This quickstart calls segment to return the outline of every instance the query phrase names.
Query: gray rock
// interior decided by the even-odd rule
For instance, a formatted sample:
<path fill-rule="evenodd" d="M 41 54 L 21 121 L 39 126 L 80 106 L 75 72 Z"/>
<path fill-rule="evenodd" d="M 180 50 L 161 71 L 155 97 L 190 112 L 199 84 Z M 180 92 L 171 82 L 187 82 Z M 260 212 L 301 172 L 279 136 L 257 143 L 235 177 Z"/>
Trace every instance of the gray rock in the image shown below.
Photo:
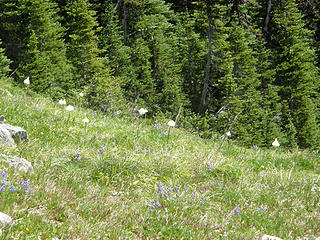
<path fill-rule="evenodd" d="M 2 115 L 1 117 L 0 115 L 0 124 L 5 123 L 6 123 L 5 118 L 6 117 Z"/>
<path fill-rule="evenodd" d="M 27 132 L 23 128 L 10 125 L 10 124 L 5 123 L 5 120 L 3 116 L 1 116 L 0 119 L 0 140 L 5 143 L 11 146 L 15 143 L 17 144 L 23 142 L 28 141 L 28 136 Z"/>
<path fill-rule="evenodd" d="M 0 124 L 0 141 L 3 142 L 8 145 L 11 146 L 15 145 L 14 139 L 12 137 L 10 133 L 7 129 L 2 127 L 3 124 Z"/>
<path fill-rule="evenodd" d="M 0 213 L 0 231 L 5 229 L 6 227 L 11 225 L 12 223 L 12 218 L 9 216 L 1 212 Z"/>
<path fill-rule="evenodd" d="M 34 171 L 31 163 L 23 158 L 20 158 L 16 157 L 10 158 L 5 155 L 0 153 L 0 161 L 2 161 L 8 163 L 10 167 L 13 167 L 19 171 L 24 172 L 22 173 L 32 174 Z"/>
<path fill-rule="evenodd" d="M 266 234 L 262 236 L 261 240 L 283 240 L 280 238 L 275 236 L 267 235 Z"/>

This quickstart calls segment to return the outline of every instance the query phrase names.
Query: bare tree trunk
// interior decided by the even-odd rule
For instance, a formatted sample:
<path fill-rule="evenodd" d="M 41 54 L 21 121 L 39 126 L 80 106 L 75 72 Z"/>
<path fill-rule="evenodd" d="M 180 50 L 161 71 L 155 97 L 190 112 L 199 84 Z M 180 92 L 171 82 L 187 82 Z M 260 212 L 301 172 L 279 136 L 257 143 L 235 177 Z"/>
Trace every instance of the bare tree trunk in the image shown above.
<path fill-rule="evenodd" d="M 207 105 L 207 94 L 209 85 L 211 68 L 212 44 L 212 34 L 213 30 L 212 25 L 212 18 L 211 11 L 209 7 L 209 5 L 207 2 L 207 6 L 208 26 L 208 47 L 207 62 L 205 72 L 205 78 L 201 96 L 200 103 L 198 108 L 198 112 L 201 114 L 203 114 Z"/>
<path fill-rule="evenodd" d="M 268 0 L 267 13 L 265 18 L 264 27 L 264 32 L 267 33 L 268 33 L 268 26 L 270 19 L 270 14 L 272 6 L 272 0 Z"/>
<path fill-rule="evenodd" d="M 127 5 L 124 1 L 123 6 L 123 11 L 124 17 L 123 22 L 124 20 L 123 24 L 124 28 L 124 38 L 123 42 L 125 46 L 127 44 L 128 28 L 128 14 Z"/>

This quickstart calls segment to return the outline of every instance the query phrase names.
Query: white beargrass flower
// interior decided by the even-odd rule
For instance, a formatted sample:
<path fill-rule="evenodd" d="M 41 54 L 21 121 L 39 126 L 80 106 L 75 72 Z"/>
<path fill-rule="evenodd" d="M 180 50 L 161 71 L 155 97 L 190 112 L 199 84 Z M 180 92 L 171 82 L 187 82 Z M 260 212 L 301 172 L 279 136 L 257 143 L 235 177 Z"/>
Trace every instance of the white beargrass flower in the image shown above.
<path fill-rule="evenodd" d="M 68 105 L 66 108 L 67 112 L 68 110 L 69 112 L 74 110 L 74 107 L 72 105 Z"/>
<path fill-rule="evenodd" d="M 226 134 L 226 136 L 230 137 L 231 136 L 231 132 L 229 130 Z"/>
<path fill-rule="evenodd" d="M 83 97 L 84 95 L 83 91 L 82 93 L 81 91 L 79 94 L 80 97 Z"/>
<path fill-rule="evenodd" d="M 66 105 L 66 100 L 64 99 L 60 99 L 59 102 L 60 105 Z"/>
<path fill-rule="evenodd" d="M 277 147 L 281 146 L 280 145 L 280 144 L 277 139 L 276 137 L 274 141 L 272 144 L 272 146 Z"/>
<path fill-rule="evenodd" d="M 171 127 L 175 127 L 176 123 L 172 120 L 171 119 L 168 123 L 169 126 Z"/>
<path fill-rule="evenodd" d="M 82 121 L 86 124 L 87 123 L 89 123 L 89 119 L 88 118 L 84 118 Z"/>
<path fill-rule="evenodd" d="M 29 85 L 30 83 L 30 78 L 28 77 L 24 80 L 24 84 Z"/>
<path fill-rule="evenodd" d="M 139 114 L 142 115 L 143 115 L 149 111 L 143 108 L 140 108 L 139 110 Z"/>

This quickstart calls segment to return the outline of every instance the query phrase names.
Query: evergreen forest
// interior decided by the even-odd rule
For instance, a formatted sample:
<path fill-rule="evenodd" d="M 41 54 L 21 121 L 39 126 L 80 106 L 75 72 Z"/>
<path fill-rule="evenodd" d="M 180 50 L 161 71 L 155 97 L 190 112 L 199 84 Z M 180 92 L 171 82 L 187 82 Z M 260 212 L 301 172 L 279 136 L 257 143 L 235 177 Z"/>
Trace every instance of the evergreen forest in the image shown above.
<path fill-rule="evenodd" d="M 66 98 L 78 101 L 79 93 L 83 92 L 86 106 L 106 114 L 137 114 L 137 110 L 142 107 L 148 110 L 146 118 L 160 118 L 175 119 L 177 124 L 206 138 L 231 132 L 230 138 L 244 146 L 268 147 L 275 138 L 281 139 L 281 145 L 290 148 L 303 148 L 320 149 L 319 79 L 320 47 L 320 0 L 314 0 L 124 0 L 0 0 L 0 79 L 9 77 L 16 85 L 23 85 L 26 78 L 30 78 L 30 88 L 34 91 L 57 100 Z"/>

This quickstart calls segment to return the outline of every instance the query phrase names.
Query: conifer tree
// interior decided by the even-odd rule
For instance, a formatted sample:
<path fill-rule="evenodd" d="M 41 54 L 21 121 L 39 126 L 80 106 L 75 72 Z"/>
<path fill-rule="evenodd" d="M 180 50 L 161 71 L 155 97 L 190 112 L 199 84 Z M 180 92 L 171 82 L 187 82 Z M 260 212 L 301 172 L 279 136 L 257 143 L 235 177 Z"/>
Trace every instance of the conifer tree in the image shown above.
<path fill-rule="evenodd" d="M 28 19 L 24 19 L 27 31 L 23 38 L 25 42 L 25 51 L 23 51 L 24 57 L 19 64 L 18 74 L 23 78 L 29 76 L 31 80 L 31 84 L 32 88 L 38 91 L 47 93 L 55 97 L 59 97 L 59 95 L 65 95 L 72 84 L 72 69 L 66 58 L 64 41 L 63 40 L 63 29 L 58 21 L 57 14 L 57 5 L 48 0 L 35 0 L 29 1 L 25 0 L 20 7 L 23 11 L 22 15 L 26 15 Z"/>
<path fill-rule="evenodd" d="M 319 139 L 318 110 L 317 101 L 319 85 L 318 76 L 319 70 L 316 65 L 316 56 L 310 40 L 312 33 L 306 29 L 300 13 L 294 0 L 282 0 L 274 14 L 273 20 L 276 27 L 274 31 L 273 40 L 277 46 L 274 52 L 276 68 L 276 82 L 280 87 L 279 93 L 281 98 L 284 111 L 282 114 L 282 128 L 291 136 L 295 136 L 298 146 L 303 147 L 315 147 L 319 145 Z M 291 146 L 295 143 L 289 143 Z"/>
<path fill-rule="evenodd" d="M 181 63 L 183 82 L 183 91 L 190 102 L 191 106 L 190 107 L 193 112 L 196 112 L 198 107 L 201 91 L 204 72 L 206 62 L 206 58 L 207 50 L 206 41 L 196 29 L 197 26 L 196 17 L 189 13 L 181 14 L 180 20 L 177 25 L 177 33 L 179 48 L 180 57 L 179 60 Z"/>
<path fill-rule="evenodd" d="M 241 112 L 234 126 L 234 130 L 235 136 L 243 143 L 247 145 L 260 145 L 263 140 L 262 137 L 262 127 L 261 123 L 262 111 L 260 106 L 261 100 L 261 95 L 258 90 L 260 86 L 259 77 L 257 70 L 258 61 L 253 49 L 256 39 L 249 31 L 245 29 L 235 21 L 230 28 L 229 38 L 230 44 L 230 51 L 232 58 L 232 79 L 233 83 L 230 92 L 228 107 L 233 119 L 239 112 Z"/>
<path fill-rule="evenodd" d="M 1 45 L 2 43 L 0 39 L 0 79 L 1 81 L 4 77 L 8 77 L 7 76 L 10 71 L 10 67 L 9 66 L 11 62 L 6 56 L 5 53 L 5 51 L 2 47 L 1 49 Z"/>
<path fill-rule="evenodd" d="M 65 9 L 66 11 L 66 21 L 68 30 L 67 49 L 67 54 L 73 65 L 75 67 L 78 78 L 75 83 L 76 89 L 86 89 L 89 102 L 91 106 L 106 110 L 110 107 L 110 103 L 121 101 L 121 97 L 120 84 L 117 79 L 112 77 L 110 69 L 106 66 L 106 60 L 102 55 L 102 50 L 99 49 L 98 44 L 98 38 L 97 33 L 100 29 L 95 17 L 95 12 L 91 10 L 91 6 L 88 0 L 73 0 L 68 2 Z"/>

